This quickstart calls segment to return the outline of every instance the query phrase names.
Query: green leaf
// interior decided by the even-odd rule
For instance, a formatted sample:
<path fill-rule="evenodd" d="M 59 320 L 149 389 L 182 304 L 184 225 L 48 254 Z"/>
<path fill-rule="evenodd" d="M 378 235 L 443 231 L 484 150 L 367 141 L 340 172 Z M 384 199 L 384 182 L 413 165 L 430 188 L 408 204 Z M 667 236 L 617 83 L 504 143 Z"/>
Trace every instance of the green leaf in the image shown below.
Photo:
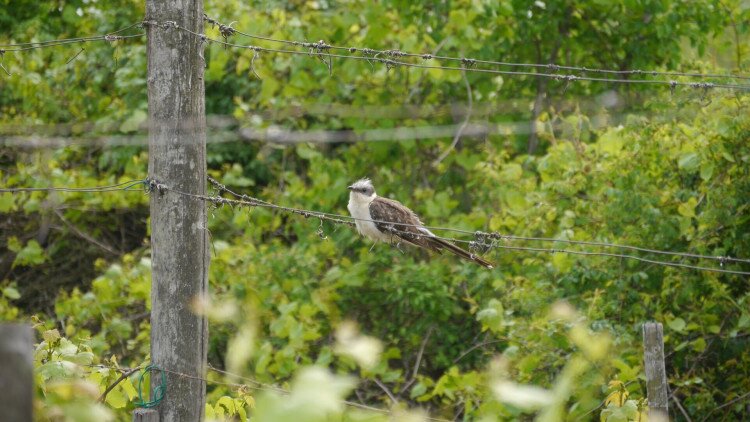
<path fill-rule="evenodd" d="M 700 175 L 701 179 L 705 181 L 706 181 L 710 180 L 714 172 L 715 166 L 713 162 L 709 161 L 705 161 L 701 164 Z"/>
<path fill-rule="evenodd" d="M 13 287 L 5 287 L 2 292 L 4 297 L 5 297 L 12 300 L 16 300 L 20 298 L 21 296 L 17 289 Z"/>
<path fill-rule="evenodd" d="M 737 327 L 741 329 L 745 328 L 750 327 L 750 314 L 744 313 L 739 318 Z"/>
<path fill-rule="evenodd" d="M 560 273 L 567 273 L 572 267 L 574 263 L 569 254 L 563 253 L 553 253 L 551 261 L 555 269 Z"/>
<path fill-rule="evenodd" d="M 20 242 L 17 237 L 13 236 L 10 236 L 7 241 L 7 248 L 11 251 L 17 253 L 22 249 L 22 246 Z"/>
<path fill-rule="evenodd" d="M 692 344 L 693 350 L 699 353 L 703 352 L 706 348 L 707 344 L 704 338 L 701 337 L 693 341 Z"/>
<path fill-rule="evenodd" d="M 683 203 L 678 206 L 678 213 L 683 216 L 691 218 L 696 216 L 695 211 L 697 205 L 697 201 L 695 197 L 691 197 L 687 202 Z"/>
<path fill-rule="evenodd" d="M 321 155 L 319 151 L 309 145 L 305 144 L 301 144 L 296 148 L 297 155 L 304 159 L 309 160 L 320 156 Z"/>
<path fill-rule="evenodd" d="M 0 194 L 0 213 L 7 213 L 15 208 L 15 201 L 12 193 L 8 192 L 3 192 L 5 193 Z"/>
<path fill-rule="evenodd" d="M 686 153 L 680 156 L 678 163 L 679 168 L 688 172 L 693 172 L 697 170 L 700 164 L 700 158 L 697 153 L 692 152 L 690 153 Z"/>
<path fill-rule="evenodd" d="M 680 332 L 684 330 L 686 326 L 686 322 L 681 318 L 677 318 L 673 319 L 666 324 L 673 330 Z"/>
<path fill-rule="evenodd" d="M 217 406 L 223 406 L 226 410 L 229 415 L 233 415 L 236 413 L 236 409 L 234 401 L 231 397 L 227 396 L 222 396 L 217 402 Z"/>
<path fill-rule="evenodd" d="M 36 240 L 30 240 L 24 248 L 18 252 L 11 267 L 15 267 L 19 265 L 26 266 L 37 265 L 43 263 L 45 260 L 45 256 L 44 251 Z M 11 249 L 9 244 L 9 249 Z"/>
<path fill-rule="evenodd" d="M 105 400 L 107 404 L 111 406 L 116 409 L 124 408 L 128 401 L 125 396 L 122 390 L 118 389 L 115 389 L 110 391 L 107 395 Z"/>
<path fill-rule="evenodd" d="M 129 401 L 130 399 L 131 401 L 137 397 L 137 392 L 130 378 L 126 378 L 120 383 L 120 387 L 127 396 Z"/>

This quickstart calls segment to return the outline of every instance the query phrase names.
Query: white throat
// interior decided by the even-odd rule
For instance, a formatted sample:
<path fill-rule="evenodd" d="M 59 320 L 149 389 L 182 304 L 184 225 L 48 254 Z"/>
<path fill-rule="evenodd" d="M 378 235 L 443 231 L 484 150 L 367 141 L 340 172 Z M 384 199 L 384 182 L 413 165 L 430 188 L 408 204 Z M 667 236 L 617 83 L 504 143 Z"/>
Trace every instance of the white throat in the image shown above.
<path fill-rule="evenodd" d="M 374 192 L 372 196 L 366 196 L 358 192 L 350 192 L 349 198 L 349 202 L 348 207 L 351 212 L 351 207 L 361 207 L 368 208 L 370 203 L 374 200 L 377 195 Z M 368 212 L 369 215 L 369 209 Z"/>

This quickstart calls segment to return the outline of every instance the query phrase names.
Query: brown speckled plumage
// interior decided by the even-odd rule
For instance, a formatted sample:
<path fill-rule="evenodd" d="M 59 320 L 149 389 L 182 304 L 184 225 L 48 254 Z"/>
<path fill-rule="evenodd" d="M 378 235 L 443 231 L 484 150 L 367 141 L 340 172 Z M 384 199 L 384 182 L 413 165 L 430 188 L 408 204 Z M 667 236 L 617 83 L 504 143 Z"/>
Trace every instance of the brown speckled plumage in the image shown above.
<path fill-rule="evenodd" d="M 439 238 L 423 226 L 423 224 L 415 213 L 397 201 L 376 196 L 369 205 L 370 214 L 380 232 L 389 233 L 392 237 L 391 243 L 398 243 L 403 241 L 410 244 L 440 253 L 445 250 L 465 259 L 472 261 L 487 268 L 494 268 L 491 263 L 445 240 Z"/>

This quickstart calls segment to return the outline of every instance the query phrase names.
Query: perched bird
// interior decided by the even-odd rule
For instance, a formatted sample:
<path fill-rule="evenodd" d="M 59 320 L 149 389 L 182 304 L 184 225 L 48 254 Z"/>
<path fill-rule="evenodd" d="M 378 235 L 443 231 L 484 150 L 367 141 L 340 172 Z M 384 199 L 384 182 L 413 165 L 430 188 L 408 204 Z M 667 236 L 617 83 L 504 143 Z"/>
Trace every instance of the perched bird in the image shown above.
<path fill-rule="evenodd" d="M 472 261 L 489 269 L 493 268 L 493 264 L 443 239 L 439 238 L 424 226 L 416 214 L 408 208 L 397 201 L 377 196 L 372 182 L 368 179 L 361 179 L 349 186 L 350 194 L 348 209 L 354 219 L 358 232 L 362 235 L 376 242 L 398 243 L 403 242 L 422 248 L 440 253 L 445 250 L 464 259 Z"/>

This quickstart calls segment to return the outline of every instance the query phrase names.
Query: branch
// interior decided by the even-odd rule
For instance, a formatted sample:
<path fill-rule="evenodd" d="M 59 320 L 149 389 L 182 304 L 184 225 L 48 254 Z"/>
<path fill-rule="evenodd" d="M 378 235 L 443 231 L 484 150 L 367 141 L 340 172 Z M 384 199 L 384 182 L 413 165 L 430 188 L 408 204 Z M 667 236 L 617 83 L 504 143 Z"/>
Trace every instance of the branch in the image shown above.
<path fill-rule="evenodd" d="M 691 419 L 679 400 L 677 398 L 675 394 L 676 390 L 675 391 L 671 397 L 674 403 L 675 403 L 677 407 L 685 418 L 687 422 L 692 422 L 692 419 Z"/>
<path fill-rule="evenodd" d="M 482 342 L 474 345 L 465 351 L 460 355 L 453 361 L 454 364 L 461 360 L 464 357 L 473 351 L 479 348 L 489 345 L 502 342 L 504 341 L 508 341 L 508 339 L 506 338 L 500 338 L 502 339 Z"/>
<path fill-rule="evenodd" d="M 706 415 L 706 417 L 701 421 L 704 422 L 708 420 L 709 420 L 709 416 L 715 412 L 721 409 L 731 405 L 737 402 L 745 399 L 749 397 L 750 397 L 750 392 L 748 392 L 714 409 Z"/>
<path fill-rule="evenodd" d="M 376 378 L 373 378 L 373 381 L 386 393 L 393 403 L 393 404 L 397 404 L 399 402 L 396 398 L 388 388 L 380 381 Z"/>
<path fill-rule="evenodd" d="M 405 391 L 413 384 L 416 379 L 421 363 L 422 356 L 427 343 L 432 333 L 434 326 L 430 326 L 420 346 L 420 349 L 417 356 L 413 370 L 411 379 L 406 383 L 402 390 Z"/>
<path fill-rule="evenodd" d="M 104 402 L 108 393 L 112 391 L 118 384 L 141 368 L 137 367 L 129 370 L 130 371 L 123 372 L 119 378 L 112 384 L 106 388 L 106 389 L 98 399 L 99 402 Z"/>
<path fill-rule="evenodd" d="M 96 239 L 90 235 L 84 232 L 77 227 L 65 218 L 61 212 L 57 209 L 52 209 L 55 213 L 60 219 L 73 233 L 87 241 L 97 246 L 103 250 L 111 254 L 120 256 L 120 253 L 109 246 Z"/>

